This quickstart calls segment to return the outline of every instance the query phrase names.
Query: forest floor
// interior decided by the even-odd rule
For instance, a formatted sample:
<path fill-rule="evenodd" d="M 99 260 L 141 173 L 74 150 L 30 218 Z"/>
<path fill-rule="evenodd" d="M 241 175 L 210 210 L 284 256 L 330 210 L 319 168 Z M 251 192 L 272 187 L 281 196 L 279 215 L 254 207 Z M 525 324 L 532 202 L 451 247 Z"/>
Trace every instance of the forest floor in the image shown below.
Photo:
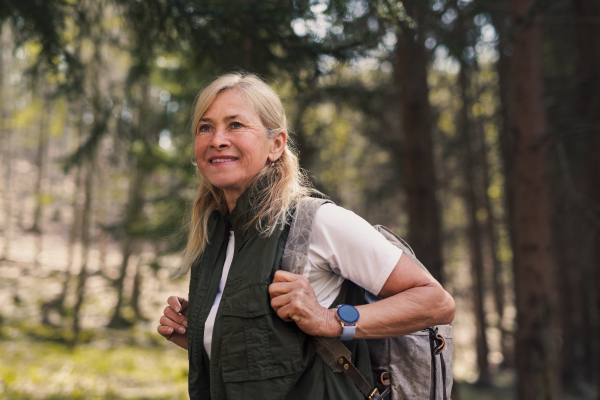
<path fill-rule="evenodd" d="M 20 321 L 8 320 L 4 318 L 0 330 L 0 398 L 10 400 L 106 399 L 117 400 L 123 399 L 172 400 L 187 399 L 187 355 L 185 351 L 167 343 L 156 335 L 136 328 L 126 331 L 102 330 L 87 330 L 82 333 L 87 343 L 73 348 L 66 344 L 69 334 L 61 328 Z M 492 387 L 482 388 L 464 381 L 455 381 L 452 400 L 508 400 L 516 398 L 513 385 L 505 383 Z M 561 400 L 583 400 L 583 397 L 565 395 Z"/>
<path fill-rule="evenodd" d="M 114 337 L 101 338 L 93 344 L 81 345 L 74 349 L 62 343 L 46 339 L 42 337 L 59 337 L 52 330 L 42 326 L 32 326 L 22 327 L 26 331 L 4 326 L 0 343 L 0 398 L 9 400 L 110 399 L 187 399 L 187 355 L 185 351 L 174 346 L 123 344 L 114 346 Z"/>

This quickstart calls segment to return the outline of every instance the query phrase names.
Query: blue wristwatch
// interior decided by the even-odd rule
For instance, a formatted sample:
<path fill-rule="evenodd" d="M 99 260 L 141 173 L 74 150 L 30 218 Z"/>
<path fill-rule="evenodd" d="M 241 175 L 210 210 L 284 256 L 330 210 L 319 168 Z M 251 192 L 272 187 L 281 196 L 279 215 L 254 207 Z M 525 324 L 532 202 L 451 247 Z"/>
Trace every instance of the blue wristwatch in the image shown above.
<path fill-rule="evenodd" d="M 339 305 L 337 308 L 337 320 L 341 323 L 342 327 L 342 335 L 338 339 L 344 341 L 353 340 L 355 335 L 356 329 L 356 325 L 360 315 L 358 311 L 355 306 L 349 305 Z"/>

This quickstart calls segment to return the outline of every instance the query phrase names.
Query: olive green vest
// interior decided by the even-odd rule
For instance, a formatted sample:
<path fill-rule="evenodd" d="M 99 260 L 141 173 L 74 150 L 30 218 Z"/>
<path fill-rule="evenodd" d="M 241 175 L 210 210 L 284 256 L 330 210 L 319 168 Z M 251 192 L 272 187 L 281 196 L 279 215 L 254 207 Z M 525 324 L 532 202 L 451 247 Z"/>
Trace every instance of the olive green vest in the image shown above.
<path fill-rule="evenodd" d="M 239 198 L 233 211 L 225 217 L 218 211 L 213 212 L 209 221 L 210 239 L 206 249 L 192 267 L 189 297 L 189 393 L 192 400 L 254 399 L 261 400 L 301 399 L 364 400 L 363 396 L 346 375 L 336 374 L 323 362 L 306 336 L 293 322 L 284 322 L 271 308 L 268 288 L 275 272 L 281 268 L 281 261 L 290 225 L 279 227 L 268 238 L 258 233 L 254 227 L 244 229 L 253 216 L 248 190 Z M 203 346 L 204 324 L 215 299 L 222 273 L 230 228 L 235 232 L 235 247 L 232 262 L 214 325 L 210 362 Z M 352 361 L 373 386 L 368 350 L 365 340 L 355 340 L 344 343 L 353 353 Z M 346 280 L 332 308 L 338 304 L 364 304 L 364 290 Z"/>

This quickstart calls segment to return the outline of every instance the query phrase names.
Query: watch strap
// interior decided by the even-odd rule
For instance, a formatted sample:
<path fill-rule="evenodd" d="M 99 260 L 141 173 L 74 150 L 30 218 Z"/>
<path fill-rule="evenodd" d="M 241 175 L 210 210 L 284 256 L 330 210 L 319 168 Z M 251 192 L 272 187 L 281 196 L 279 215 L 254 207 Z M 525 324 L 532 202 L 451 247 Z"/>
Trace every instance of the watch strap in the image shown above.
<path fill-rule="evenodd" d="M 356 325 L 348 325 L 342 324 L 342 335 L 338 337 L 338 339 L 344 341 L 348 341 L 354 339 L 356 330 Z"/>

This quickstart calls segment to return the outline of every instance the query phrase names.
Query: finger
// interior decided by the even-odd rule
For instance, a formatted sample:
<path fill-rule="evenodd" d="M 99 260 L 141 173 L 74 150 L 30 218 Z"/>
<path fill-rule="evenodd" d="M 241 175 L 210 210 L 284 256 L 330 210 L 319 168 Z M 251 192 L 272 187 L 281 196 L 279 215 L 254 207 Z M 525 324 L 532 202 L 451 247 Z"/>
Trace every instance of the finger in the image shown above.
<path fill-rule="evenodd" d="M 183 310 L 180 298 L 176 296 L 170 296 L 167 301 L 169 305 L 174 311 L 178 313 L 182 311 Z"/>
<path fill-rule="evenodd" d="M 189 303 L 187 299 L 181 297 L 177 297 L 178 300 L 181 305 L 182 309 L 183 310 L 179 312 L 183 313 L 186 312 L 188 307 Z"/>
<path fill-rule="evenodd" d="M 171 337 L 174 333 L 175 332 L 173 328 L 168 326 L 160 325 L 157 328 L 158 333 L 163 336 L 167 339 L 170 340 Z"/>
<path fill-rule="evenodd" d="M 181 323 L 187 327 L 187 310 L 189 303 L 185 298 L 174 296 L 170 296 L 167 301 L 169 303 L 169 307 L 176 313 L 182 314 L 185 319 L 177 318 L 171 318 Z M 167 315 L 166 310 L 164 315 Z"/>
<path fill-rule="evenodd" d="M 277 315 L 285 321 L 289 322 L 293 321 L 297 323 L 303 319 L 303 315 L 300 311 L 296 305 L 295 306 L 293 301 L 283 306 L 277 310 Z"/>
<path fill-rule="evenodd" d="M 286 310 L 285 307 L 282 307 L 277 310 L 276 309 L 276 314 L 283 320 L 286 322 L 290 322 L 294 321 L 290 318 L 287 308 Z"/>
<path fill-rule="evenodd" d="M 160 324 L 164 326 L 170 327 L 177 331 L 178 333 L 183 334 L 186 332 L 186 328 L 183 326 L 170 319 L 165 316 L 160 317 Z"/>
<path fill-rule="evenodd" d="M 273 283 L 280 282 L 293 282 L 299 280 L 303 278 L 305 279 L 307 278 L 302 275 L 298 275 L 287 271 L 279 270 L 275 272 L 274 277 Z"/>
<path fill-rule="evenodd" d="M 178 323 L 187 327 L 188 323 L 187 318 L 180 313 L 176 313 L 171 307 L 166 307 L 164 310 L 163 314 L 170 319 Z"/>
<path fill-rule="evenodd" d="M 276 312 L 282 307 L 288 304 L 290 300 L 290 297 L 287 293 L 286 295 L 276 296 L 278 297 L 273 297 L 271 300 L 271 306 L 274 310 Z"/>
<path fill-rule="evenodd" d="M 289 293 L 293 290 L 294 290 L 295 286 L 293 282 L 281 282 L 277 283 L 272 283 L 269 287 L 269 293 L 271 298 L 272 298 L 283 295 Z"/>

